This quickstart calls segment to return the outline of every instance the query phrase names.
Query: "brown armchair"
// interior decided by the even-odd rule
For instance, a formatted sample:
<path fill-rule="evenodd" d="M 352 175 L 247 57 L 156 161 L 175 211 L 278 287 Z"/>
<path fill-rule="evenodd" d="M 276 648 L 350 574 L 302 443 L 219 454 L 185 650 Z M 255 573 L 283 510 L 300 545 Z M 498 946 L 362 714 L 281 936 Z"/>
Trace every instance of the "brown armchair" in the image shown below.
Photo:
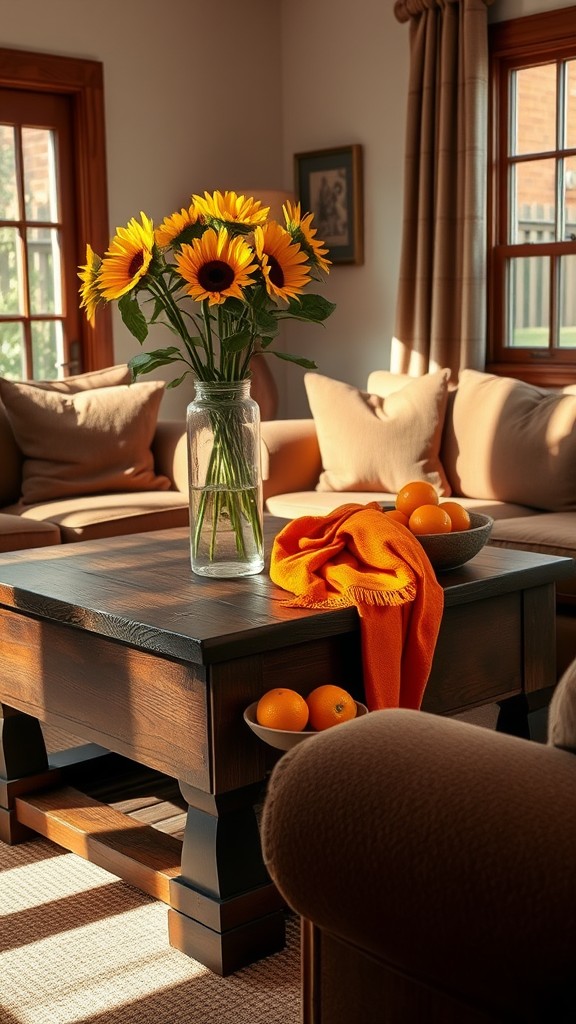
<path fill-rule="evenodd" d="M 289 905 L 303 917 L 303 991 L 305 1024 L 485 1024 L 497 1021 L 551 1024 L 576 1021 L 576 758 L 567 751 L 490 731 L 481 727 L 420 712 L 394 709 L 376 712 L 313 737 L 283 756 L 273 771 L 263 815 L 263 848 L 270 873 Z"/>

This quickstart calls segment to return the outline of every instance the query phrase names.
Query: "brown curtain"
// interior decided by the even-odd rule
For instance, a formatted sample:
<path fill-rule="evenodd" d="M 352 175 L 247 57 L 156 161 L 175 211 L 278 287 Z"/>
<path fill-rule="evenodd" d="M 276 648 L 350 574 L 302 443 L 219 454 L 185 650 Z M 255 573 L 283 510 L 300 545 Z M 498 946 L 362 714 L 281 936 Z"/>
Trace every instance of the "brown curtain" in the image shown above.
<path fill-rule="evenodd" d="M 419 375 L 443 367 L 451 367 L 455 379 L 460 368 L 484 369 L 486 345 L 486 217 L 488 73 L 487 6 L 492 0 L 396 0 L 395 15 L 400 22 L 410 22 L 410 73 L 407 120 L 403 232 L 394 339 L 392 343 L 391 370 Z"/>

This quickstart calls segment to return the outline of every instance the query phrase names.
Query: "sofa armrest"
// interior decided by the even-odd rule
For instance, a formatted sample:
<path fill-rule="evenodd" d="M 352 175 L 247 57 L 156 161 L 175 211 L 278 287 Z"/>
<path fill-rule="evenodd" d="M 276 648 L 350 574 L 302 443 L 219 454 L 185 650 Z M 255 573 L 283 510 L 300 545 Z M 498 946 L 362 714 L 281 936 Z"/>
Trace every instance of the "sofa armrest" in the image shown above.
<path fill-rule="evenodd" d="M 186 426 L 182 421 L 170 420 L 158 420 L 155 434 L 152 445 L 156 473 L 166 475 L 172 483 L 173 489 L 188 495 L 188 464 Z"/>
<path fill-rule="evenodd" d="M 314 490 L 318 481 L 322 466 L 316 431 L 313 419 L 263 421 L 261 425 L 261 442 L 264 500 L 274 495 L 297 491 Z"/>
<path fill-rule="evenodd" d="M 377 712 L 319 734 L 283 756 L 272 773 L 263 815 L 263 850 L 268 869 L 289 905 L 324 931 L 360 949 L 388 969 L 485 1006 L 507 1007 L 506 1020 L 563 1020 L 564 999 L 572 1000 L 576 955 L 576 871 L 576 758 L 569 752 L 422 712 L 395 709 Z"/>

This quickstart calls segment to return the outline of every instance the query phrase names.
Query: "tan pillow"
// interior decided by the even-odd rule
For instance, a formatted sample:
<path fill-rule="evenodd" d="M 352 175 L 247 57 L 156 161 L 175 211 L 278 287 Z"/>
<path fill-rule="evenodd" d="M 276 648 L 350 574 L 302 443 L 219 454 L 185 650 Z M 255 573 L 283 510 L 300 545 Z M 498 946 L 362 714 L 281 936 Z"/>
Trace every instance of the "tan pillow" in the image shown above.
<path fill-rule="evenodd" d="M 443 459 L 453 490 L 460 495 L 517 503 L 549 511 L 576 510 L 576 396 L 534 386 L 513 378 L 501 377 L 472 370 L 463 370 L 460 375 L 451 418 L 447 423 L 443 448 Z"/>
<path fill-rule="evenodd" d="M 131 383 L 131 373 L 127 364 L 118 364 L 114 366 L 70 376 L 60 380 L 34 380 L 25 382 L 32 386 L 47 390 L 57 391 L 63 393 L 75 393 L 79 391 L 88 390 Z"/>
<path fill-rule="evenodd" d="M 0 400 L 0 508 L 13 503 L 20 499 L 22 453 L 19 449 L 3 405 Z M 62 380 L 28 381 L 31 386 L 68 393 L 89 389 L 131 383 L 131 374 L 127 363 L 68 377 Z"/>
<path fill-rule="evenodd" d="M 395 493 L 407 482 L 414 479 L 429 480 L 445 497 L 451 493 L 439 456 L 439 452 L 450 370 L 442 370 L 414 379 L 386 397 L 360 390 L 354 386 L 313 373 L 306 374 L 304 379 L 310 406 L 316 426 L 323 467 L 317 489 L 321 491 L 378 491 Z"/>
<path fill-rule="evenodd" d="M 25 457 L 23 468 L 22 500 L 28 505 L 67 497 L 110 492 L 164 490 L 171 488 L 168 478 L 156 475 L 150 446 L 154 435 L 159 407 L 164 391 L 164 383 L 160 381 L 107 387 L 64 394 L 30 384 L 0 379 L 0 394 L 18 444 Z"/>

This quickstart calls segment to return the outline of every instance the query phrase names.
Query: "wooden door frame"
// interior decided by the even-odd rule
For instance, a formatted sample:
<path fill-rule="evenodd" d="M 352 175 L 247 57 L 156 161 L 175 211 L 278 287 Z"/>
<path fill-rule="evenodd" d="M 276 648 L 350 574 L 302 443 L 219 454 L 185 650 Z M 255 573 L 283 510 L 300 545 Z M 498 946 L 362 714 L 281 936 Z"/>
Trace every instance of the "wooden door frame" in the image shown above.
<path fill-rule="evenodd" d="M 75 188 L 77 205 L 77 247 L 79 264 L 84 263 L 87 243 L 102 256 L 109 244 L 109 229 L 105 132 L 103 66 L 101 62 L 13 49 L 0 48 L 0 88 L 7 87 L 65 94 L 71 98 L 73 110 Z M 108 305 L 99 310 L 94 327 L 90 326 L 85 317 L 81 318 L 81 344 L 84 372 L 112 365 L 114 361 L 111 312 Z"/>

